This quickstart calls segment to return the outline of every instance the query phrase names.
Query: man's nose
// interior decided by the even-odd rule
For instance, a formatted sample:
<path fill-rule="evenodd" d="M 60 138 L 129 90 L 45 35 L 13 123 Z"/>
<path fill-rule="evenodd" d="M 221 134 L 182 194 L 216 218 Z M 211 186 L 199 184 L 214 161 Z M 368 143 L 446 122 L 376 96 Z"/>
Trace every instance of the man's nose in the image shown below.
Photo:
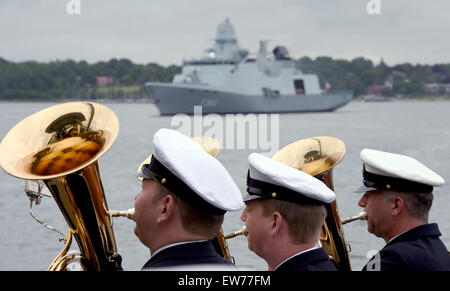
<path fill-rule="evenodd" d="M 358 205 L 363 208 L 365 208 L 367 199 L 367 194 L 364 194 L 358 202 Z"/>

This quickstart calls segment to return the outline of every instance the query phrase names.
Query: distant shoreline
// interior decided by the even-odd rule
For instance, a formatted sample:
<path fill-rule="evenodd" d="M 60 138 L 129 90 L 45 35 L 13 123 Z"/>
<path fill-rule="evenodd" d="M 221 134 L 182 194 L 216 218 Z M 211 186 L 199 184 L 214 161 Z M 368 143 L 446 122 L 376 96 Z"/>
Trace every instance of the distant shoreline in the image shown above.
<path fill-rule="evenodd" d="M 153 104 L 151 100 L 152 99 L 53 99 L 37 99 L 33 100 L 15 99 L 0 99 L 0 103 L 28 103 L 33 102 L 50 103 L 83 102 L 109 103 L 146 103 Z"/>
<path fill-rule="evenodd" d="M 418 101 L 450 101 L 450 96 L 424 96 L 420 97 L 406 97 L 402 98 L 394 97 L 382 97 L 387 99 L 383 100 L 376 100 L 378 99 L 370 100 L 366 100 L 365 101 L 363 97 L 358 97 L 353 99 L 351 102 L 367 102 L 371 103 L 384 102 L 397 102 Z"/>

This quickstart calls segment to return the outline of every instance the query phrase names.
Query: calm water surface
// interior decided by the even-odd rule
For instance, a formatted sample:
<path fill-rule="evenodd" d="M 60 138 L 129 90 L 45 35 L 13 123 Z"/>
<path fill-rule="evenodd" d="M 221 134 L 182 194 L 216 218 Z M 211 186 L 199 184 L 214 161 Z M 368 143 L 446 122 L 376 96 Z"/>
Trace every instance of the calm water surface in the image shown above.
<path fill-rule="evenodd" d="M 335 112 L 327 113 L 283 114 L 279 116 L 280 147 L 303 138 L 325 135 L 340 138 L 346 145 L 346 156 L 334 170 L 334 185 L 341 217 L 353 216 L 363 210 L 356 205 L 361 195 L 351 192 L 361 184 L 361 164 L 359 153 L 365 147 L 409 155 L 421 161 L 450 182 L 450 101 L 406 101 L 401 102 L 369 103 L 353 102 Z M 161 117 L 152 104 L 105 104 L 117 114 L 120 121 L 120 133 L 114 145 L 99 161 L 109 208 L 124 210 L 134 206 L 134 197 L 140 190 L 140 183 L 135 177 L 137 167 L 152 151 L 152 136 L 160 128 L 171 128 L 171 117 Z M 29 201 L 24 192 L 24 181 L 12 177 L 0 169 L 0 270 L 45 270 L 63 247 L 63 243 L 58 241 L 59 236 L 34 221 L 28 213 Z M 114 229 L 119 251 L 123 258 L 123 267 L 127 270 L 139 270 L 149 257 L 149 252 L 134 235 L 134 223 L 128 219 L 115 218 Z M 346 240 L 351 246 L 350 258 L 353 270 L 360 270 L 367 261 L 366 255 L 371 249 L 380 250 L 384 245 L 384 241 L 368 233 L 366 222 L 355 222 L 344 226 Z M 2 139 L 12 127 L 30 114 L 53 105 L 54 103 L 0 103 L 0 135 Z M 450 187 L 446 185 L 435 190 L 435 199 L 430 215 L 430 222 L 437 222 L 443 235 L 441 240 L 450 248 L 450 223 L 448 210 L 450 206 Z M 243 193 L 245 189 L 245 177 L 248 164 L 247 157 L 253 150 L 222 150 L 218 158 L 229 171 Z M 266 263 L 247 249 L 246 237 L 239 237 L 228 241 L 230 251 L 239 267 L 247 269 L 266 270 Z M 65 232 L 67 227 L 62 215 L 52 198 L 44 198 L 41 205 L 32 207 L 39 218 Z M 240 229 L 243 224 L 240 220 L 240 212 L 226 213 L 223 229 L 227 233 Z"/>

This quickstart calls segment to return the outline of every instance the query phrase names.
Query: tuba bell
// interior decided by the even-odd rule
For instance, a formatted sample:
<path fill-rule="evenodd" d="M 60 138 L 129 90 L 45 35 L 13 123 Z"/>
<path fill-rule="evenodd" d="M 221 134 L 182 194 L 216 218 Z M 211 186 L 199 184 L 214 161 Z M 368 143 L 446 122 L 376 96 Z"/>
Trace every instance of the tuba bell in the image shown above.
<path fill-rule="evenodd" d="M 318 136 L 300 140 L 290 144 L 283 148 L 274 155 L 273 159 L 309 174 L 324 182 L 330 189 L 334 191 L 333 176 L 333 168 L 344 158 L 346 150 L 345 144 L 337 138 L 325 136 Z M 347 246 L 344 236 L 342 224 L 340 218 L 336 200 L 330 204 L 326 204 L 327 216 L 325 221 L 322 227 L 319 242 L 328 254 L 331 260 L 336 266 L 338 270 L 351 270 L 351 268 Z"/>
<path fill-rule="evenodd" d="M 121 270 L 121 257 L 117 250 L 111 218 L 105 196 L 98 163 L 98 159 L 110 149 L 119 132 L 119 122 L 117 117 L 108 107 L 92 102 L 70 102 L 53 106 L 31 115 L 20 122 L 7 133 L 0 145 L 0 165 L 7 173 L 18 178 L 28 180 L 42 180 L 54 198 L 68 225 L 66 244 L 61 252 L 50 265 L 48 270 L 66 270 L 70 262 L 77 258 L 83 270 Z M 81 252 L 77 254 L 67 254 L 74 236 Z"/>

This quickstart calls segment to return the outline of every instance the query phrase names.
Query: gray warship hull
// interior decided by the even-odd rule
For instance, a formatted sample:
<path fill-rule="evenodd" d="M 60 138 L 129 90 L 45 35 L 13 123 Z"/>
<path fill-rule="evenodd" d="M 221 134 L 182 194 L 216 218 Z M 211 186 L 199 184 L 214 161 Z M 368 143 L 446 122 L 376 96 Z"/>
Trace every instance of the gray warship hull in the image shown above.
<path fill-rule="evenodd" d="M 333 111 L 347 104 L 353 97 L 352 90 L 332 91 L 322 94 L 270 95 L 266 96 L 262 95 L 250 95 L 216 89 L 212 87 L 166 83 L 155 83 L 149 82 L 145 84 L 152 97 L 161 115 L 166 115 L 183 114 L 194 115 L 194 106 L 201 106 L 202 114 L 255 113 L 280 113 Z"/>

